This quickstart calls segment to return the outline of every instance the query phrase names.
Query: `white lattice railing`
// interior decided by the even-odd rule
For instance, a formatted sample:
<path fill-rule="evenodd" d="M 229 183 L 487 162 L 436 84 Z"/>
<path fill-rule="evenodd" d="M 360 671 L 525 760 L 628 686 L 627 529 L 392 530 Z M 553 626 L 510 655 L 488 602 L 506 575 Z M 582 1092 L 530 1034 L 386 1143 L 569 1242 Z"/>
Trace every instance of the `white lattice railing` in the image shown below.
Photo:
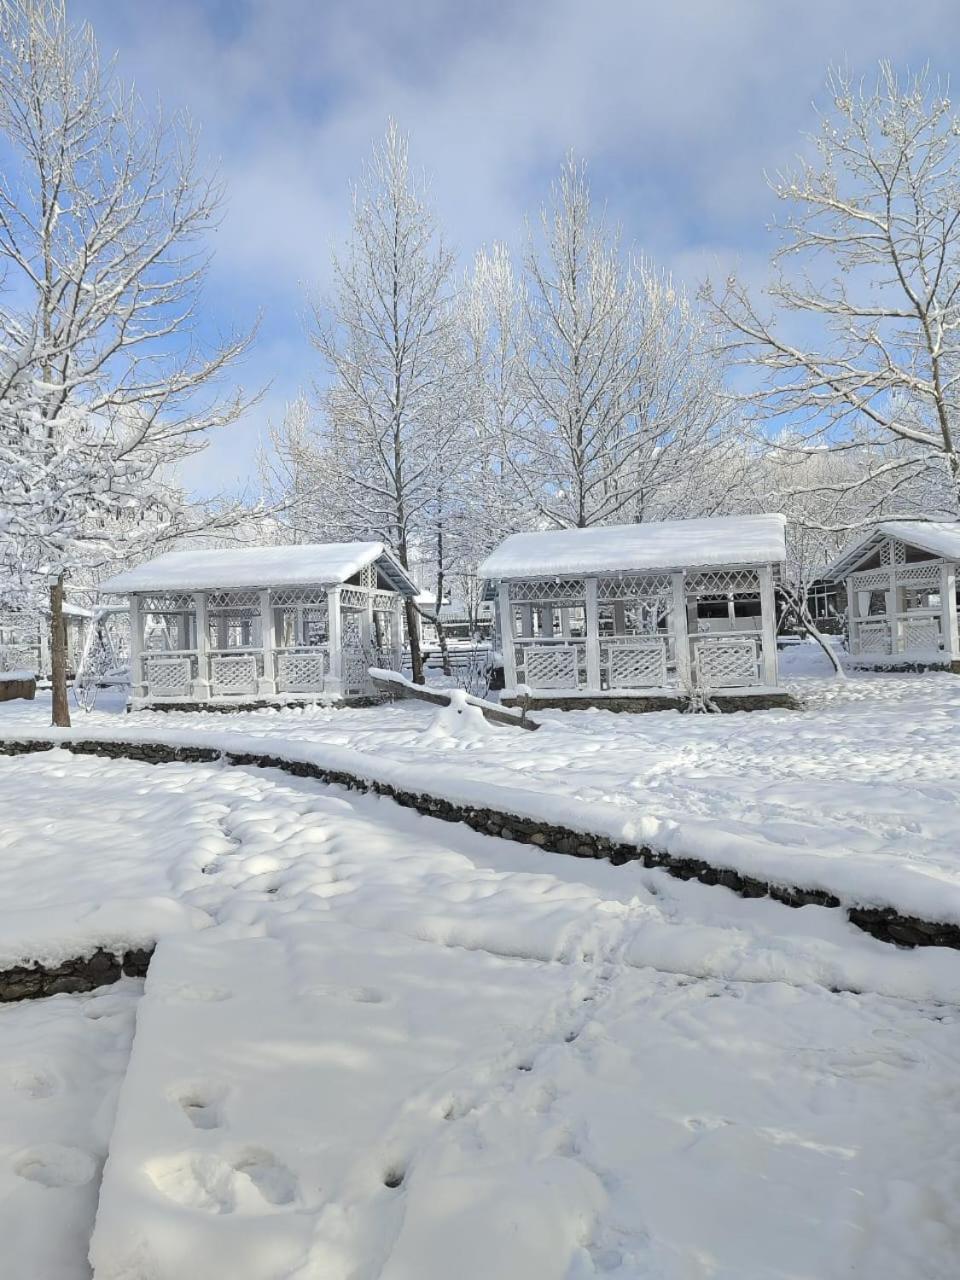
<path fill-rule="evenodd" d="M 890 627 L 885 619 L 875 621 L 861 621 L 856 624 L 855 631 L 855 652 L 866 655 L 870 654 L 887 655 L 891 654 L 891 636 Z"/>
<path fill-rule="evenodd" d="M 191 697 L 193 678 L 196 668 L 196 655 L 186 652 L 181 653 L 143 654 L 141 660 L 143 679 L 148 697 Z"/>
<path fill-rule="evenodd" d="M 330 657 L 328 647 L 318 647 L 284 650 L 276 653 L 277 692 L 292 693 L 322 692 L 326 678 L 330 669 Z"/>
<path fill-rule="evenodd" d="M 210 683 L 212 696 L 251 695 L 258 693 L 258 677 L 262 668 L 262 654 L 250 652 L 220 652 L 211 652 L 209 659 Z"/>
<path fill-rule="evenodd" d="M 927 653 L 939 651 L 941 642 L 941 630 L 939 616 L 899 615 L 900 648 L 902 652 L 923 652 Z"/>
<path fill-rule="evenodd" d="M 625 638 L 602 646 L 600 655 L 601 667 L 606 676 L 606 683 L 611 688 L 664 688 L 668 682 L 667 639 L 664 635 L 640 638 Z"/>
<path fill-rule="evenodd" d="M 696 637 L 693 642 L 694 658 L 694 672 L 698 685 L 707 689 L 746 687 L 760 683 L 759 656 L 758 644 L 754 637 L 730 636 Z"/>
<path fill-rule="evenodd" d="M 541 689 L 576 689 L 586 685 L 586 650 L 584 641 L 564 639 L 527 638 L 516 641 L 515 647 L 517 682 Z"/>

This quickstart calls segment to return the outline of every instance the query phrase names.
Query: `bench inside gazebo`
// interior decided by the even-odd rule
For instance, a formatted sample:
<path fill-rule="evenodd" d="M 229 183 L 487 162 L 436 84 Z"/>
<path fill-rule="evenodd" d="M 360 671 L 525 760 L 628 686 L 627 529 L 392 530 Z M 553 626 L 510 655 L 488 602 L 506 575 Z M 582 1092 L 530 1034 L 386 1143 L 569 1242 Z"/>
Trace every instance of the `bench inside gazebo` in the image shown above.
<path fill-rule="evenodd" d="M 721 710 L 795 705 L 791 696 L 780 688 L 777 662 L 775 585 L 785 559 L 785 520 L 777 514 L 521 533 L 510 536 L 480 565 L 480 573 L 494 587 L 504 670 L 504 703 L 546 707 L 577 708 L 592 705 L 617 710 L 656 710 L 685 704 L 694 690 L 708 693 Z"/>
<path fill-rule="evenodd" d="M 381 542 L 345 543 L 175 551 L 117 575 L 101 585 L 101 592 L 129 597 L 130 615 L 131 708 L 221 706 L 363 701 L 376 693 L 367 674 L 370 666 L 399 669 L 403 653 L 403 602 L 417 593 L 415 583 Z"/>
<path fill-rule="evenodd" d="M 877 669 L 948 668 L 960 674 L 960 632 L 958 628 L 958 566 L 960 562 L 960 522 L 901 520 L 880 522 L 840 556 L 822 576 L 825 582 L 846 587 L 848 647 L 855 666 Z"/>

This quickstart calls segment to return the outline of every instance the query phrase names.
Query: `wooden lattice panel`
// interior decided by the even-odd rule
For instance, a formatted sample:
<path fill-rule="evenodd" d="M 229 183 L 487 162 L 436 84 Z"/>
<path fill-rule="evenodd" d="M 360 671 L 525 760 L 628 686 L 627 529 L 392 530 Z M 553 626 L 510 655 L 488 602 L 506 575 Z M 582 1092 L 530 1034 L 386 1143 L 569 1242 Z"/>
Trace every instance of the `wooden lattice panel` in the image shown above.
<path fill-rule="evenodd" d="M 159 657 L 148 657 L 145 662 L 146 681 L 150 696 L 164 697 L 187 696 L 191 694 L 191 673 L 192 665 L 189 658 Z"/>
<path fill-rule="evenodd" d="M 941 579 L 943 561 L 936 561 L 897 565 L 895 571 L 895 578 L 898 585 L 929 586 L 939 588 Z"/>
<path fill-rule="evenodd" d="M 877 622 L 873 623 L 861 623 L 858 629 L 859 650 L 860 654 L 876 654 L 887 655 L 891 653 L 890 628 L 886 622 Z"/>
<path fill-rule="evenodd" d="M 211 684 L 215 695 L 256 694 L 258 686 L 256 658 L 252 655 L 238 655 L 234 656 L 215 656 L 211 658 Z"/>
<path fill-rule="evenodd" d="M 165 593 L 141 597 L 141 612 L 155 614 L 193 612 L 195 608 L 195 601 L 193 595 L 186 593 Z"/>
<path fill-rule="evenodd" d="M 759 683 L 757 652 L 756 642 L 752 638 L 735 640 L 721 639 L 700 640 L 696 646 L 696 674 L 701 687 L 711 689 L 748 686 Z"/>
<path fill-rule="evenodd" d="M 603 601 L 664 598 L 672 596 L 672 580 L 669 574 L 660 575 L 624 575 L 613 578 L 600 578 L 598 582 L 598 600 Z"/>
<path fill-rule="evenodd" d="M 254 589 L 244 590 L 211 592 L 208 597 L 208 609 L 212 611 L 239 610 L 259 611 L 260 603 L 260 592 Z"/>
<path fill-rule="evenodd" d="M 935 618 L 908 618 L 903 620 L 901 631 L 904 651 L 918 651 L 931 652 L 939 650 L 941 637 L 939 621 Z"/>
<path fill-rule="evenodd" d="M 524 648 L 524 660 L 525 682 L 537 689 L 562 688 L 569 689 L 576 688 L 578 684 L 578 661 L 577 650 L 571 646 L 549 646 L 531 645 Z"/>
<path fill-rule="evenodd" d="M 851 589 L 855 591 L 878 589 L 886 589 L 890 582 L 890 574 L 889 569 L 875 569 L 853 574 L 850 579 Z"/>
<path fill-rule="evenodd" d="M 286 692 L 319 692 L 323 690 L 325 677 L 329 671 L 329 656 L 326 650 L 313 653 L 284 653 L 277 656 L 278 683 L 280 690 Z"/>
<path fill-rule="evenodd" d="M 317 606 L 326 604 L 327 598 L 326 590 L 322 588 L 300 587 L 290 587 L 271 590 L 270 599 L 273 606 L 278 608 L 293 607 L 307 605 Z"/>
<path fill-rule="evenodd" d="M 667 658 L 665 641 L 661 639 L 611 646 L 607 649 L 608 679 L 611 688 L 665 687 L 667 680 Z"/>
<path fill-rule="evenodd" d="M 508 585 L 510 603 L 581 604 L 585 601 L 585 580 L 581 578 L 550 579 L 512 582 Z"/>
<path fill-rule="evenodd" d="M 367 591 L 352 587 L 345 587 L 340 590 L 339 597 L 342 608 L 366 609 L 369 597 Z"/>
<path fill-rule="evenodd" d="M 706 595 L 755 594 L 759 592 L 759 575 L 757 569 L 720 569 L 691 574 L 685 580 L 686 594 L 700 596 Z"/>

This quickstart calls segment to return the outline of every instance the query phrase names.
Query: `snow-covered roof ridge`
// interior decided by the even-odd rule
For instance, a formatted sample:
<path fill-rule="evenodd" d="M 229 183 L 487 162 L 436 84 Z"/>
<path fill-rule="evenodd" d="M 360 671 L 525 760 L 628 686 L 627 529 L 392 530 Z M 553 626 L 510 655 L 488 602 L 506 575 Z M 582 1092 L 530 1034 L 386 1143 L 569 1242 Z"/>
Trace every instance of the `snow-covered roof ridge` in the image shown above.
<path fill-rule="evenodd" d="M 884 538 L 894 538 L 928 552 L 933 556 L 960 561 L 960 521 L 907 520 L 903 519 L 879 522 L 846 547 L 842 553 L 827 567 L 822 576 L 829 580 L 839 580 L 852 571 L 859 559 Z"/>
<path fill-rule="evenodd" d="M 377 541 L 359 542 L 195 549 L 170 552 L 107 579 L 100 586 L 101 592 L 123 594 L 147 591 L 261 588 L 306 585 L 331 586 L 344 582 L 373 562 L 387 576 L 396 590 L 413 596 L 417 589 L 408 575 L 384 543 Z"/>
<path fill-rule="evenodd" d="M 779 514 L 733 516 L 519 533 L 509 536 L 479 565 L 478 575 L 489 580 L 626 571 L 642 571 L 776 563 L 785 561 L 785 517 Z"/>

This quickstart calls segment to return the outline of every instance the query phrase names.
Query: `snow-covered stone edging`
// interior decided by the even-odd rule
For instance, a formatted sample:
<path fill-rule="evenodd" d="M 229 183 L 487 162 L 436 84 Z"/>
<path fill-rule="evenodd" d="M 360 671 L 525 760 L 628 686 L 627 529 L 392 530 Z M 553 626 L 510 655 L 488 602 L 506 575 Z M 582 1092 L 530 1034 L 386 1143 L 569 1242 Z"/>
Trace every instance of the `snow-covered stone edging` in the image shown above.
<path fill-rule="evenodd" d="M 864 869 L 837 859 L 825 867 L 796 855 L 742 853 L 729 841 L 708 860 L 680 846 L 676 825 L 653 818 L 630 817 L 617 807 L 507 786 L 467 776 L 456 768 L 430 767 L 431 791 L 424 790 L 422 765 L 386 759 L 351 748 L 318 743 L 284 743 L 282 755 L 262 737 L 204 730 L 172 730 L 146 735 L 142 731 L 50 730 L 27 739 L 0 732 L 0 755 L 64 748 L 72 752 L 151 763 L 197 762 L 280 769 L 288 774 L 389 798 L 426 816 L 464 824 L 479 832 L 578 857 L 608 860 L 616 866 L 636 860 L 676 877 L 727 888 L 743 897 L 767 897 L 794 907 L 813 905 L 842 909 L 853 924 L 881 940 L 905 946 L 942 946 L 960 949 L 960 890 L 951 895 L 942 881 L 920 876 L 880 874 L 887 883 L 864 885 Z M 649 840 L 648 832 L 662 837 L 662 842 Z"/>
<path fill-rule="evenodd" d="M 163 936 L 205 928 L 211 923 L 206 913 L 166 897 L 120 898 L 102 904 L 79 902 L 64 906 L 51 906 L 0 911 L 0 1003 L 67 993 L 87 991 L 119 981 L 121 976 L 144 977 L 156 944 Z"/>

